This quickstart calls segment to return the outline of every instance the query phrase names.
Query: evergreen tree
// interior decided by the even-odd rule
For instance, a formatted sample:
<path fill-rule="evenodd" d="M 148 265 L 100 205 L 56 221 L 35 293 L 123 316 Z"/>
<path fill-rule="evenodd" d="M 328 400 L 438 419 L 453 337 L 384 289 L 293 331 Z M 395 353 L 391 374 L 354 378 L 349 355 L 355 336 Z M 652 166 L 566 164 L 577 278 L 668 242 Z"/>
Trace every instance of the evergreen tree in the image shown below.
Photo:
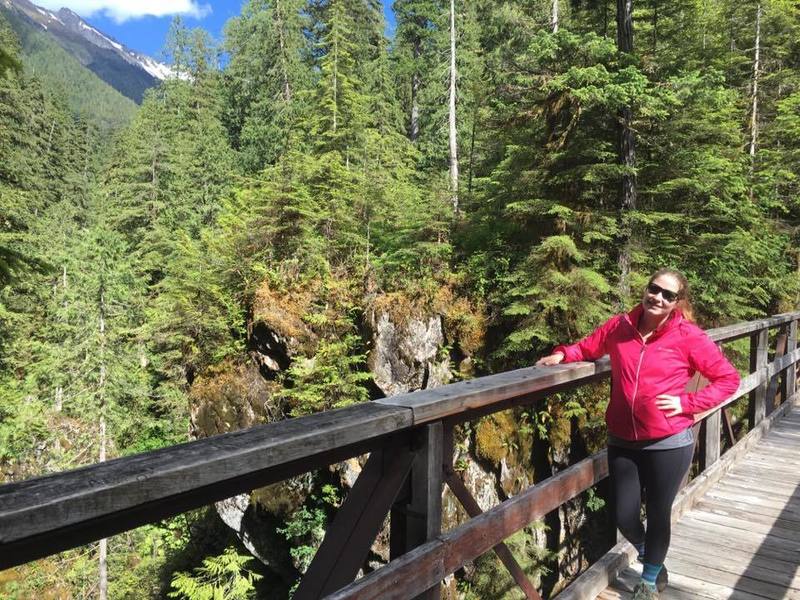
<path fill-rule="evenodd" d="M 230 133 L 233 146 L 238 149 L 245 170 L 254 172 L 276 161 L 290 146 L 311 80 L 311 72 L 308 61 L 311 53 L 304 35 L 305 19 L 302 13 L 304 0 L 251 0 L 242 8 L 242 14 L 227 23 L 225 48 L 230 54 L 230 61 L 225 71 L 226 95 L 225 121 Z"/>

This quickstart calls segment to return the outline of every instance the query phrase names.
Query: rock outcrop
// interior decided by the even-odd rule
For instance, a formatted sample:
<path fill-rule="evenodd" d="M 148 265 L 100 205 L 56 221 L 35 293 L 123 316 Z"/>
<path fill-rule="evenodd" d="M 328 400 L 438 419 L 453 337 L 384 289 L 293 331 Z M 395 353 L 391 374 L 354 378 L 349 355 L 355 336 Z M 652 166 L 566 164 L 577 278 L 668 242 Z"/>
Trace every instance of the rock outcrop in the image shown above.
<path fill-rule="evenodd" d="M 370 324 L 372 336 L 372 349 L 368 358 L 368 365 L 377 386 L 387 397 L 416 390 L 437 387 L 450 381 L 450 360 L 445 347 L 445 338 L 442 325 L 442 316 L 436 315 L 411 317 L 404 320 L 393 319 L 389 312 L 375 312 L 372 317 Z"/>

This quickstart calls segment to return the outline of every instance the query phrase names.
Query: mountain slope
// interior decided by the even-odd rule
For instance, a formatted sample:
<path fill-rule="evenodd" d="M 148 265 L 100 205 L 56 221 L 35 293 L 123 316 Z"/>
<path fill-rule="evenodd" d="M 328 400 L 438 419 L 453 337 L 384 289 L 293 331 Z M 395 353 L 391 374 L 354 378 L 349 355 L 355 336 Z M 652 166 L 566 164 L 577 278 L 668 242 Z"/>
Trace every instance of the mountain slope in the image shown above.
<path fill-rule="evenodd" d="M 119 128 L 129 122 L 136 110 L 136 104 L 105 82 L 84 66 L 43 30 L 15 11 L 11 10 L 0 1 L 0 17 L 5 17 L 21 41 L 23 53 L 23 64 L 25 69 L 35 74 L 47 87 L 64 96 L 69 106 L 74 113 L 106 130 Z"/>
<path fill-rule="evenodd" d="M 27 0 L 0 0 L 0 5 L 17 15 L 20 21 L 27 21 L 29 25 L 45 33 L 81 63 L 104 81 L 135 102 L 140 103 L 146 90 L 156 85 L 170 73 L 169 67 L 160 63 L 149 57 L 133 51 L 86 23 L 80 16 L 66 8 L 53 12 L 35 5 Z"/>

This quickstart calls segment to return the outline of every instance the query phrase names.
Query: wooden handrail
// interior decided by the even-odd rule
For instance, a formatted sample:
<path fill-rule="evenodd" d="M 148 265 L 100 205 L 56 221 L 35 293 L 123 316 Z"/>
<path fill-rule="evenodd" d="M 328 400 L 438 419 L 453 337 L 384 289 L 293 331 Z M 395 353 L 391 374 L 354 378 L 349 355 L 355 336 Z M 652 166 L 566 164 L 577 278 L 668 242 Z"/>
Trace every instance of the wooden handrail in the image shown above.
<path fill-rule="evenodd" d="M 397 444 L 419 453 L 420 432 L 438 424 L 451 433 L 453 424 L 541 398 L 558 391 L 575 388 L 608 375 L 608 358 L 592 363 L 575 363 L 544 368 L 530 367 L 299 418 L 282 421 L 25 481 L 0 485 L 0 570 L 189 510 L 355 456 Z M 707 331 L 718 344 L 744 337 L 765 339 L 764 331 L 776 327 L 792 328 L 795 336 L 786 354 L 743 378 L 738 391 L 725 405 L 744 395 L 764 392 L 769 381 L 782 371 L 793 370 L 800 357 L 796 344 L 796 326 L 800 311 Z M 481 524 L 499 518 L 521 502 L 536 506 L 547 487 L 545 482 L 490 510 L 439 539 L 463 539 L 457 531 L 479 531 L 486 543 L 473 543 L 458 554 L 469 561 L 497 543 Z M 576 465 L 552 479 L 574 496 L 597 482 L 581 483 Z M 429 474 L 442 469 L 435 459 L 426 465 Z M 379 571 L 389 576 L 399 563 L 394 561 Z M 375 467 L 376 486 L 381 486 L 381 466 Z M 441 572 L 431 571 L 432 580 L 419 579 L 433 585 Z M 430 493 L 442 493 L 439 479 Z M 605 458 L 598 456 L 590 458 L 595 466 Z M 360 537 L 367 539 L 370 533 L 368 526 Z M 397 476 L 385 479 L 396 485 Z M 536 517 L 529 511 L 527 524 Z M 719 414 L 720 406 L 709 412 Z"/>

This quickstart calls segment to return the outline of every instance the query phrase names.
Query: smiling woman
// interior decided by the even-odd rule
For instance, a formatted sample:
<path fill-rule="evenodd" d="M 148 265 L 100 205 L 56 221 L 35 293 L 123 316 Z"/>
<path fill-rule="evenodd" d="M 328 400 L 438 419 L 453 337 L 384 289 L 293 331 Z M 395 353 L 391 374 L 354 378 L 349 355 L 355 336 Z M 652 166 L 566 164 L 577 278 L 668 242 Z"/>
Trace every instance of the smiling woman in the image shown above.
<path fill-rule="evenodd" d="M 536 364 L 544 366 L 584 360 L 595 360 L 608 353 L 611 361 L 612 396 L 606 414 L 608 433 L 608 458 L 617 522 L 622 533 L 637 549 L 644 566 L 642 580 L 635 589 L 634 600 L 647 600 L 658 597 L 658 591 L 667 585 L 667 573 L 663 565 L 670 541 L 672 503 L 691 462 L 694 442 L 691 427 L 694 415 L 721 403 L 739 387 L 739 375 L 719 349 L 693 321 L 687 280 L 679 271 L 662 269 L 652 275 L 643 292 L 641 303 L 628 313 L 614 316 L 586 338 L 575 344 L 556 347 L 552 354 L 539 360 Z M 685 393 L 686 385 L 696 371 L 709 380 L 709 385 L 698 393 Z M 647 531 L 640 520 L 641 490 L 646 492 Z"/>

